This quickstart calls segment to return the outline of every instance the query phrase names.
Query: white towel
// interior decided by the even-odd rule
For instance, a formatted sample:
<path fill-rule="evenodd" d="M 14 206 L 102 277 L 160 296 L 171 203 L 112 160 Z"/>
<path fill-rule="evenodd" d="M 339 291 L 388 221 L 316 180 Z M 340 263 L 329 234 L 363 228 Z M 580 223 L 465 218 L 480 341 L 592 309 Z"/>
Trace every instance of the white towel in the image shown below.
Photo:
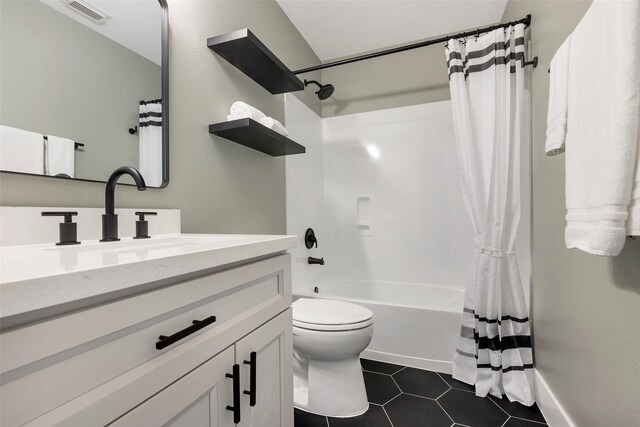
<path fill-rule="evenodd" d="M 138 133 L 139 139 L 139 171 L 143 177 L 148 187 L 161 187 L 163 179 L 163 148 L 162 105 L 159 101 L 152 103 L 142 103 L 139 107 L 139 129 Z"/>
<path fill-rule="evenodd" d="M 63 174 L 74 179 L 75 175 L 75 144 L 73 140 L 51 135 L 47 135 L 47 139 L 45 141 L 45 174 L 52 176 Z"/>
<path fill-rule="evenodd" d="M 550 80 L 546 138 L 545 150 L 546 154 L 550 156 L 559 154 L 565 152 L 565 143 L 567 128 L 568 96 L 569 62 L 570 43 L 571 37 L 570 35 L 560 47 L 554 56 L 551 62 L 551 69 Z"/>
<path fill-rule="evenodd" d="M 237 101 L 232 104 L 230 110 L 230 114 L 228 117 L 229 120 L 234 120 L 244 118 L 250 118 L 256 121 L 259 121 L 267 116 L 264 113 L 258 109 L 252 106 L 241 101 Z"/>
<path fill-rule="evenodd" d="M 267 127 L 285 136 L 288 136 L 288 132 L 286 128 L 277 120 L 270 117 L 266 117 L 261 119 L 260 118 L 260 123 L 266 127 Z"/>
<path fill-rule="evenodd" d="M 638 150 L 636 155 L 635 172 L 632 189 L 631 200 L 629 207 L 629 216 L 627 222 L 627 234 L 631 236 L 640 236 L 640 128 L 638 131 Z"/>
<path fill-rule="evenodd" d="M 43 174 L 44 170 L 44 138 L 42 134 L 2 125 L 0 125 L 0 170 L 37 174 Z"/>
<path fill-rule="evenodd" d="M 626 226 L 638 146 L 638 129 L 640 118 L 640 44 L 638 33 L 640 22 L 640 2 L 595 0 L 571 36 L 569 72 L 568 123 L 566 145 L 566 183 L 567 225 L 565 232 L 565 241 L 568 248 L 577 248 L 589 253 L 608 256 L 617 255 L 623 247 L 627 233 Z"/>

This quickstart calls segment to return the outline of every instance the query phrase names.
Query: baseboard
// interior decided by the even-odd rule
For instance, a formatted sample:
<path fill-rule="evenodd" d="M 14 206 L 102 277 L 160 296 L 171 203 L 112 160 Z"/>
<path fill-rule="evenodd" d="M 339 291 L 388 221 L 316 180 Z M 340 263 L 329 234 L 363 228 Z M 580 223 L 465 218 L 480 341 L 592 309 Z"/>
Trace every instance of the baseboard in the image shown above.
<path fill-rule="evenodd" d="M 546 420 L 549 427 L 575 427 L 575 425 L 559 403 L 546 382 L 537 369 L 534 369 L 535 383 L 535 392 L 537 404 Z"/>
<path fill-rule="evenodd" d="M 384 362 L 417 368 L 427 370 L 451 374 L 452 370 L 452 362 L 438 360 L 417 358 L 408 356 L 399 355 L 377 351 L 367 350 L 366 349 L 361 354 L 362 358 Z"/>

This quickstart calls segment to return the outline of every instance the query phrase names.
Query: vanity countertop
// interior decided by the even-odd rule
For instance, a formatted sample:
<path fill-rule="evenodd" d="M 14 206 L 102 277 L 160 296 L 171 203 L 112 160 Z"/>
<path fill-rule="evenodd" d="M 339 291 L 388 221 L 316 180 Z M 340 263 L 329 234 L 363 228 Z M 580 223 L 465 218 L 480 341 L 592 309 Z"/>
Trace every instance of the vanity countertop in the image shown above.
<path fill-rule="evenodd" d="M 117 295 L 137 286 L 156 282 L 161 285 L 164 278 L 187 277 L 191 273 L 223 266 L 284 251 L 297 246 L 297 237 L 282 235 L 228 235 L 172 234 L 137 240 L 125 237 L 119 242 L 86 241 L 79 245 L 63 246 L 44 244 L 0 247 L 0 320 L 33 312 L 96 298 L 108 299 L 110 295 Z M 55 312 L 46 313 L 52 316 Z"/>

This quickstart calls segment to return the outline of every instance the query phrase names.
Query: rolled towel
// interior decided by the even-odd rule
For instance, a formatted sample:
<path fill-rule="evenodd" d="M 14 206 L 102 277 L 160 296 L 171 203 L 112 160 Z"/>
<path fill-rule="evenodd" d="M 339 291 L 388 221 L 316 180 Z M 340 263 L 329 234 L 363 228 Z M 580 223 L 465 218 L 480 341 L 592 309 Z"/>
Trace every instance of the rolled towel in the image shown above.
<path fill-rule="evenodd" d="M 260 118 L 260 123 L 266 127 L 271 129 L 285 136 L 288 136 L 288 132 L 286 128 L 277 120 L 270 117 L 266 117 L 261 119 Z"/>
<path fill-rule="evenodd" d="M 230 110 L 230 114 L 228 117 L 229 120 L 234 120 L 244 118 L 250 118 L 256 121 L 259 121 L 267 116 L 261 111 L 254 107 L 241 101 L 237 101 L 232 104 Z"/>
<path fill-rule="evenodd" d="M 549 94 L 549 102 L 547 124 L 545 153 L 550 156 L 565 152 L 565 142 L 567 130 L 569 67 L 570 35 L 560 47 L 554 56 L 551 62 L 551 70 Z"/>

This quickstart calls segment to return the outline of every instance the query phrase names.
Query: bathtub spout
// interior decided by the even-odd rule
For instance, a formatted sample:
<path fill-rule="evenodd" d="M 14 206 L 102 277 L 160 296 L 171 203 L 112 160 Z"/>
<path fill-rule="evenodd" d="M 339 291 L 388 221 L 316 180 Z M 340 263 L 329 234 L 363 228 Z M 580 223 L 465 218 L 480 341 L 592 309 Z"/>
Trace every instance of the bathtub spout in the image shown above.
<path fill-rule="evenodd" d="M 325 263 L 323 258 L 319 258 L 309 257 L 308 260 L 308 264 L 315 264 L 324 265 Z"/>

